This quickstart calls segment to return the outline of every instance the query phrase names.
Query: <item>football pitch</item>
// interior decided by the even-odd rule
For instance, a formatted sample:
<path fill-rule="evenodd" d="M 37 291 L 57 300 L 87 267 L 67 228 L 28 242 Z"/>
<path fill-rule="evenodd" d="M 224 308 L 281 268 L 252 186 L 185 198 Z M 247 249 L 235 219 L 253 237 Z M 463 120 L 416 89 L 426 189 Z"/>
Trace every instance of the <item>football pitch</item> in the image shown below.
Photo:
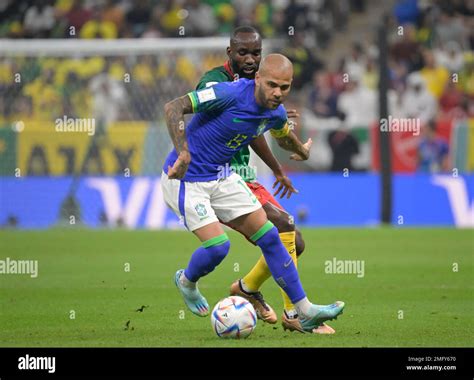
<path fill-rule="evenodd" d="M 474 342 L 473 262 L 474 252 L 474 234 L 472 230 L 387 228 L 355 229 L 302 229 L 307 248 L 299 263 L 299 272 L 307 294 L 313 302 L 324 304 L 339 300 L 347 302 L 344 314 L 329 324 L 336 329 L 336 335 L 328 336 L 284 332 L 280 324 L 270 325 L 259 322 L 253 334 L 247 340 L 221 340 L 212 331 L 209 317 L 199 318 L 187 310 L 174 284 L 174 273 L 185 266 L 198 241 L 191 233 L 181 231 L 73 230 L 54 229 L 45 231 L 0 231 L 0 260 L 38 260 L 38 271 L 36 279 L 27 274 L 0 274 L 0 346 L 51 347 L 342 347 L 447 347 L 473 346 Z M 200 288 L 212 307 L 220 299 L 226 296 L 232 281 L 246 274 L 258 258 L 260 251 L 234 232 L 228 232 L 231 240 L 231 251 L 222 264 L 212 273 L 201 280 Z M 261 290 L 281 319 L 282 301 L 276 285 L 271 278 Z M 338 260 L 355 261 L 359 266 L 359 273 L 338 273 Z M 328 262 L 337 264 L 331 269 Z"/>

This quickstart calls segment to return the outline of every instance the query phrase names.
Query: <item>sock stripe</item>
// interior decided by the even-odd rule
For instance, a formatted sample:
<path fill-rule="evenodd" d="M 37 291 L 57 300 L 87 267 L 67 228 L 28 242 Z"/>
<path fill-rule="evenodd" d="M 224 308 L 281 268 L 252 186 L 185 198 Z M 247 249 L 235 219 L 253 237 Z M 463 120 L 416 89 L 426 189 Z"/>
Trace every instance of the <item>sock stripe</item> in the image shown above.
<path fill-rule="evenodd" d="M 250 241 L 251 239 L 254 243 L 255 242 L 259 239 L 266 233 L 274 227 L 274 225 L 271 221 L 267 221 L 255 234 L 250 237 Z"/>
<path fill-rule="evenodd" d="M 185 195 L 186 191 L 185 182 L 180 180 L 180 184 L 178 198 L 178 205 L 179 211 L 183 219 L 184 224 L 187 229 L 188 227 L 186 222 L 185 205 Z"/>
<path fill-rule="evenodd" d="M 204 248 L 208 248 L 208 247 L 220 245 L 224 243 L 229 240 L 229 239 L 226 233 L 222 234 L 213 238 L 209 239 L 202 243 L 202 245 Z"/>

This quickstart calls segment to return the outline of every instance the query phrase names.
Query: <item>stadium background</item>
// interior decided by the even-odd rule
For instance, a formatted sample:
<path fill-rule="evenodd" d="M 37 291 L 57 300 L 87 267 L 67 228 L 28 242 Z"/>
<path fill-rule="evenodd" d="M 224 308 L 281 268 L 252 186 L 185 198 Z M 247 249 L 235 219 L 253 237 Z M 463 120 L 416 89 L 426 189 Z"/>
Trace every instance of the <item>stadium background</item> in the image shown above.
<path fill-rule="evenodd" d="M 389 42 L 389 114 L 392 118 L 420 118 L 422 133 L 391 132 L 394 203 L 392 213 L 392 224 L 474 226 L 472 202 L 474 191 L 474 74 L 472 2 L 420 1 L 379 2 L 373 1 L 184 1 L 6 1 L 0 10 L 2 46 L 0 50 L 0 155 L 1 195 L 0 224 L 10 228 L 46 228 L 58 225 L 84 225 L 92 227 L 183 228 L 163 203 L 158 180 L 163 160 L 171 147 L 163 117 L 163 105 L 167 101 L 192 89 L 203 72 L 224 62 L 229 33 L 235 25 L 252 24 L 263 32 L 265 52 L 283 52 L 295 63 L 295 83 L 288 104 L 301 111 L 296 131 L 302 140 L 311 137 L 315 141 L 309 162 L 295 163 L 271 141 L 272 148 L 302 193 L 284 204 L 301 225 L 377 225 L 380 221 L 380 206 L 377 85 L 378 75 L 376 28 L 385 12 L 390 15 L 387 31 Z M 94 120 L 96 132 L 56 132 L 55 121 L 64 117 Z M 435 123 L 437 143 L 445 148 L 419 163 L 419 147 L 426 138 L 425 125 Z M 272 183 L 268 170 L 256 159 L 257 174 L 264 184 Z M 427 90 L 415 96 L 409 84 L 421 79 Z"/>

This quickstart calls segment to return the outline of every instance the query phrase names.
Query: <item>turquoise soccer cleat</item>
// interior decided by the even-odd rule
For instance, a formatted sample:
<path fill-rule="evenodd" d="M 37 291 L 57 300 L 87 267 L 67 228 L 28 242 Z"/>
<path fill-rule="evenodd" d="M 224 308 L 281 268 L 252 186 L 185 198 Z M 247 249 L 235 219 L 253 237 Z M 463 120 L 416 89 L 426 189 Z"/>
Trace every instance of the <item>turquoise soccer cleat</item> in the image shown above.
<path fill-rule="evenodd" d="M 313 310 L 315 310 L 315 315 L 311 318 L 308 319 L 304 318 L 300 318 L 300 322 L 302 327 L 305 332 L 312 332 L 312 330 L 320 326 L 324 322 L 328 320 L 337 319 L 338 316 L 343 313 L 343 310 L 345 306 L 345 303 L 341 301 L 336 301 L 335 303 L 328 305 L 313 305 Z"/>
<path fill-rule="evenodd" d="M 209 313 L 209 305 L 207 301 L 201 294 L 196 285 L 196 289 L 188 289 L 182 286 L 179 280 L 185 269 L 181 269 L 176 272 L 175 277 L 175 283 L 183 298 L 187 306 L 191 311 L 193 313 L 201 317 L 206 317 Z"/>

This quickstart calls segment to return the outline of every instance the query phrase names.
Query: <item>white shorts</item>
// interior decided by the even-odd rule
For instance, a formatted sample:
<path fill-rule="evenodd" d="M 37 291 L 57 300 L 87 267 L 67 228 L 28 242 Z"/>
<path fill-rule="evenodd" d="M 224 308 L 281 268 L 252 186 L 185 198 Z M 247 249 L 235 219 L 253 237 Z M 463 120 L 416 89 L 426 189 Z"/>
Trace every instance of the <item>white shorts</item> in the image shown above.
<path fill-rule="evenodd" d="M 166 173 L 162 172 L 161 181 L 164 199 L 167 204 L 184 223 L 187 228 L 192 231 L 214 222 L 222 222 L 227 223 L 235 219 L 240 216 L 254 212 L 262 207 L 258 200 L 238 174 L 233 173 L 227 178 L 205 182 L 187 182 L 174 179 L 169 179 Z"/>

